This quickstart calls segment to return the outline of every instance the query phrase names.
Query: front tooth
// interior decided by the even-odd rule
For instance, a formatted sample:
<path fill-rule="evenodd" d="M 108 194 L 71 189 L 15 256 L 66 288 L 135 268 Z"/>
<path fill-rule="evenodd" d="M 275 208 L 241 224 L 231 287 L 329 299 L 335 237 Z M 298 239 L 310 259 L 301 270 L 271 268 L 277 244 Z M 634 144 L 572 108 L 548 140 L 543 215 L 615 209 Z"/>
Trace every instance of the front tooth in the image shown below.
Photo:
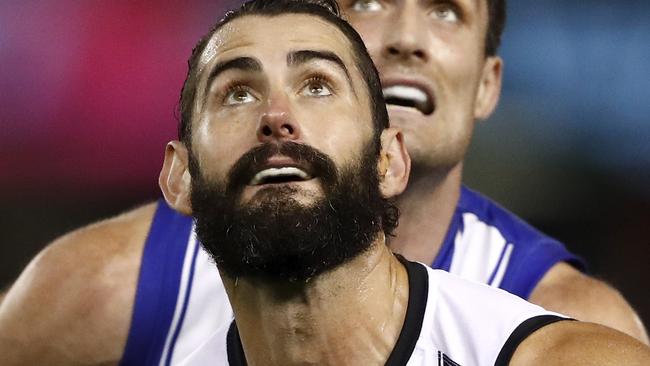
<path fill-rule="evenodd" d="M 394 97 L 405 99 L 411 99 L 420 102 L 427 102 L 427 95 L 421 90 L 417 88 L 406 86 L 397 85 L 389 87 L 383 89 L 383 93 L 385 98 Z"/>
<path fill-rule="evenodd" d="M 268 168 L 261 171 L 256 174 L 251 181 L 249 185 L 257 185 L 261 183 L 265 179 L 268 177 L 281 176 L 295 175 L 303 179 L 309 178 L 309 175 L 301 169 L 293 167 L 283 167 L 281 168 Z"/>

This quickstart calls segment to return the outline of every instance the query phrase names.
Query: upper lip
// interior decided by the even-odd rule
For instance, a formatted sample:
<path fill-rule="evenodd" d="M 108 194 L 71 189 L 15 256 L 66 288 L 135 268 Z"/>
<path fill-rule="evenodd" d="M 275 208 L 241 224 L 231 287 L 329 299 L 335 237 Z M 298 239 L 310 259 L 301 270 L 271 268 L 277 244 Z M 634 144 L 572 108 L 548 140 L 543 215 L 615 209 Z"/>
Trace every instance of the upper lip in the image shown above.
<path fill-rule="evenodd" d="M 419 89 L 420 90 L 425 93 L 428 99 L 435 108 L 436 104 L 434 88 L 429 81 L 423 78 L 410 75 L 406 76 L 400 75 L 386 75 L 381 77 L 382 90 L 383 89 L 394 86 L 407 86 Z"/>

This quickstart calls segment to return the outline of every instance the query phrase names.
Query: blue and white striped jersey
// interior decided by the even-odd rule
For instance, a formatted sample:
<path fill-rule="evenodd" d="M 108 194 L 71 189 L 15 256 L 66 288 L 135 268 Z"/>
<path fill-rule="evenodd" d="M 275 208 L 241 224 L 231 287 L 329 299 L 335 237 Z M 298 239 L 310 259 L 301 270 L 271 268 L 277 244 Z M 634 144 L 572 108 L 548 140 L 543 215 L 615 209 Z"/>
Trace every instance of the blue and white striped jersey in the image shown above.
<path fill-rule="evenodd" d="M 154 216 L 143 254 L 130 331 L 121 365 L 176 365 L 232 318 L 232 313 L 216 267 L 201 248 L 194 235 L 192 218 L 175 213 L 162 199 Z M 582 270 L 582 261 L 557 241 L 539 232 L 511 213 L 470 189 L 463 187 L 459 201 L 443 244 L 431 267 L 445 270 L 464 278 L 498 287 L 526 299 L 546 272 L 556 263 L 566 261 Z"/>
<path fill-rule="evenodd" d="M 581 271 L 585 271 L 585 265 L 582 259 L 568 251 L 562 243 L 538 231 L 518 217 L 477 192 L 463 186 L 458 204 L 442 246 L 432 264 L 432 268 L 442 269 L 461 277 L 501 288 L 524 299 L 528 299 L 533 289 L 551 267 L 560 262 L 567 262 Z"/>

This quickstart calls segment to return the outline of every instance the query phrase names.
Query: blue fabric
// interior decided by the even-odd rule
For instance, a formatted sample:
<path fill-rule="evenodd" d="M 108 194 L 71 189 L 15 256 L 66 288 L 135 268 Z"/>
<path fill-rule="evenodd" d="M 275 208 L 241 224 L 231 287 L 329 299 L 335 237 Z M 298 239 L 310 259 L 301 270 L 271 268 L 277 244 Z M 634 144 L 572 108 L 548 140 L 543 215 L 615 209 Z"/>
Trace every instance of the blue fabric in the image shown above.
<path fill-rule="evenodd" d="M 169 353 L 167 354 L 167 358 L 164 363 L 166 366 L 170 366 L 174 351 L 176 343 L 184 322 L 185 316 L 189 302 L 189 300 L 193 286 L 194 275 L 196 266 L 196 260 L 200 246 L 198 244 L 194 249 L 192 259 L 188 283 L 184 298 L 183 305 L 178 324 L 174 332 L 170 345 Z"/>
<path fill-rule="evenodd" d="M 464 186 L 461 189 L 461 195 L 448 232 L 438 255 L 432 264 L 433 268 L 449 270 L 453 253 L 454 241 L 457 233 L 463 231 L 462 215 L 468 212 L 477 216 L 481 221 L 499 230 L 507 242 L 514 245 L 509 264 L 499 287 L 524 299 L 528 299 L 532 291 L 550 268 L 560 262 L 566 262 L 581 271 L 585 271 L 586 265 L 581 258 L 569 252 L 562 243 L 538 231 L 512 213 L 480 194 Z M 500 261 L 504 258 L 502 252 Z"/>
<path fill-rule="evenodd" d="M 192 225 L 192 218 L 175 213 L 166 203 L 160 199 L 144 248 L 133 311 L 130 331 L 120 365 L 126 366 L 131 365 L 135 366 L 158 365 L 174 314 L 180 283 L 184 258 Z"/>

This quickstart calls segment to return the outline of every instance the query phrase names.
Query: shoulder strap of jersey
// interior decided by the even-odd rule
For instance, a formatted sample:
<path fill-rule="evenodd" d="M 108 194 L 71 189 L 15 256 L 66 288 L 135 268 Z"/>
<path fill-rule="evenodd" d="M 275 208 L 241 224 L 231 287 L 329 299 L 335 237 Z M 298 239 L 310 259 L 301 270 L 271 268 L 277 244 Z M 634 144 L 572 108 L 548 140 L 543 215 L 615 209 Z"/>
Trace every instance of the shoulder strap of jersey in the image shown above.
<path fill-rule="evenodd" d="M 163 199 L 159 201 L 144 248 L 143 252 L 130 329 L 125 350 L 120 365 L 158 365 L 175 311 L 185 255 L 192 229 L 192 217 L 181 215 L 169 207 Z"/>
<path fill-rule="evenodd" d="M 493 281 L 495 277 L 497 270 L 502 271 L 497 286 L 526 300 L 544 275 L 556 264 L 562 262 L 568 263 L 580 271 L 586 271 L 586 265 L 583 259 L 572 253 L 559 241 L 539 231 L 517 216 L 481 194 L 463 186 L 457 210 L 463 213 L 471 213 L 482 223 L 497 230 L 504 238 L 506 245 L 501 253 L 501 257 L 487 283 L 494 285 Z"/>

